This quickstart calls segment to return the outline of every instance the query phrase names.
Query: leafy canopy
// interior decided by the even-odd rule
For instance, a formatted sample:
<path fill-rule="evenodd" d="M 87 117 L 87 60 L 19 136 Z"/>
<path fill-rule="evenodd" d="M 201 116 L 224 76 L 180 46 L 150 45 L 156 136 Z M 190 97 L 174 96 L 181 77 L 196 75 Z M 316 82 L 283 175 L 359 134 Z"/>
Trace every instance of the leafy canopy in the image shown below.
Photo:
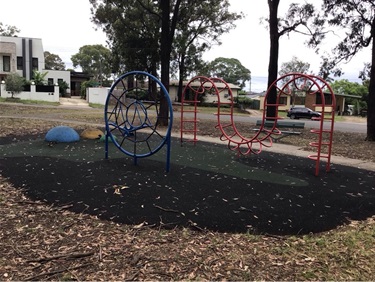
<path fill-rule="evenodd" d="M 46 80 L 45 79 L 45 78 L 48 73 L 49 72 L 44 72 L 44 73 L 34 70 L 33 73 L 32 80 L 34 81 L 35 85 L 45 85 Z"/>
<path fill-rule="evenodd" d="M 245 81 L 250 81 L 251 77 L 251 71 L 243 66 L 238 59 L 232 58 L 227 58 L 219 57 L 214 60 L 208 64 L 207 69 L 208 76 L 221 78 L 228 83 L 232 83 L 238 85 L 242 88 L 245 86 Z"/>
<path fill-rule="evenodd" d="M 299 73 L 309 74 L 310 70 L 310 64 L 306 62 L 304 62 L 300 60 L 295 56 L 293 56 L 291 60 L 289 62 L 285 62 L 281 65 L 279 73 L 280 76 L 290 73 L 294 72 Z"/>
<path fill-rule="evenodd" d="M 12 73 L 8 75 L 7 76 L 5 80 L 6 90 L 7 91 L 11 92 L 12 96 L 13 99 L 14 95 L 20 92 L 22 92 L 24 83 L 24 78 L 19 75 L 18 73 Z"/>
<path fill-rule="evenodd" d="M 45 51 L 44 53 L 45 65 L 45 69 L 48 70 L 65 70 L 65 64 L 59 56 L 55 54 L 50 53 L 49 51 Z"/>
<path fill-rule="evenodd" d="M 0 23 L 0 36 L 8 36 L 10 37 L 15 36 L 15 38 L 20 31 L 17 27 L 13 26 L 5 25 L 1 22 Z"/>
<path fill-rule="evenodd" d="M 370 47 L 372 51 L 371 56 L 371 65 L 369 73 L 368 96 L 366 97 L 367 107 L 367 134 L 366 139 L 369 141 L 375 141 L 375 44 L 374 40 L 375 32 L 375 5 L 374 0 L 323 0 L 322 9 L 324 13 L 321 17 L 328 25 L 341 28 L 343 35 L 342 39 L 333 50 L 333 54 L 330 54 L 326 59 L 330 66 L 334 66 L 343 61 L 348 61 L 355 56 L 358 52 L 364 48 Z M 366 75 L 366 66 L 364 71 L 359 74 L 364 79 Z"/>
<path fill-rule="evenodd" d="M 83 72 L 85 72 L 93 76 L 94 80 L 95 80 L 101 83 L 102 82 L 109 79 L 111 75 L 111 51 L 102 45 L 85 45 L 79 48 L 79 52 L 71 57 L 74 68 L 80 66 Z"/>

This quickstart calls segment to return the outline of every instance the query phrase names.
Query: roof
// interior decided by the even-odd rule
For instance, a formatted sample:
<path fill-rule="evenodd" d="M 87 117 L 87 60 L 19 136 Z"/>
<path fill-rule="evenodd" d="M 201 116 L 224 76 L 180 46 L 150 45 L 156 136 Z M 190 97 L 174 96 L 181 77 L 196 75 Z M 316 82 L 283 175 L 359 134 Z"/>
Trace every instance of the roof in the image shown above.
<path fill-rule="evenodd" d="M 242 89 L 239 86 L 231 83 L 227 83 L 228 86 L 232 89 Z M 171 80 L 170 82 L 170 86 L 177 86 L 179 85 L 179 81 L 177 80 Z M 224 88 L 226 87 L 224 83 L 221 83 L 217 82 L 215 83 L 216 87 L 220 88 Z M 200 82 L 196 81 L 197 82 L 193 81 L 192 84 L 194 86 L 199 86 L 200 84 Z M 189 82 L 190 81 L 183 81 L 183 86 L 186 86 Z"/>

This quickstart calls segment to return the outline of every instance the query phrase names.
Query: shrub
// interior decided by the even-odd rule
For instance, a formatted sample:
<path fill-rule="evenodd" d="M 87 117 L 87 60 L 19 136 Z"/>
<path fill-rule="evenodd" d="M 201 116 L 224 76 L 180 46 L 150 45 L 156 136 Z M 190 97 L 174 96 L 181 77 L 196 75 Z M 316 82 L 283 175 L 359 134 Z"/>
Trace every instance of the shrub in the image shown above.
<path fill-rule="evenodd" d="M 6 90 L 12 94 L 12 98 L 14 98 L 14 95 L 18 93 L 23 91 L 24 80 L 19 74 L 15 73 L 11 73 L 11 74 L 7 76 L 5 80 Z"/>
<path fill-rule="evenodd" d="M 59 93 L 61 97 L 65 97 L 67 92 L 67 90 L 69 87 L 68 83 L 65 81 L 59 81 L 58 83 L 59 89 Z"/>

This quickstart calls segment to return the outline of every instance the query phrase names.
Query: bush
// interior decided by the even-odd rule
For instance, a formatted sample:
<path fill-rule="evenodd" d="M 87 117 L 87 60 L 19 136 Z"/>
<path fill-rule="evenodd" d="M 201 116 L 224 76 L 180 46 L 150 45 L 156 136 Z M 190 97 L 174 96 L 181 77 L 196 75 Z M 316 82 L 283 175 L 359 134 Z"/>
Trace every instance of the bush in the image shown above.
<path fill-rule="evenodd" d="M 241 109 L 245 109 L 251 106 L 253 102 L 252 99 L 251 99 L 247 97 L 242 97 L 240 96 L 237 98 L 234 99 L 237 100 L 237 104 L 239 105 Z"/>
<path fill-rule="evenodd" d="M 5 82 L 6 87 L 6 91 L 11 92 L 12 96 L 13 99 L 14 97 L 14 95 L 18 93 L 23 91 L 24 80 L 23 77 L 22 77 L 16 73 L 12 73 L 6 77 Z"/>
<path fill-rule="evenodd" d="M 69 87 L 68 83 L 64 81 L 60 81 L 58 82 L 59 90 L 59 94 L 61 97 L 65 97 L 67 92 L 67 90 Z"/>

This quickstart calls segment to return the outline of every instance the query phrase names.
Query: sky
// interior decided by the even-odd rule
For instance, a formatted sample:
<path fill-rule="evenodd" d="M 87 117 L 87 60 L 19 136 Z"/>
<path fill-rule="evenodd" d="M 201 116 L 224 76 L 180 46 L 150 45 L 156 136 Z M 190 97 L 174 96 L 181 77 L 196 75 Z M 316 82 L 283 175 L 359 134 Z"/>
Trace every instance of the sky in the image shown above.
<path fill-rule="evenodd" d="M 88 0 L 0 0 L 0 21 L 5 25 L 15 26 L 20 30 L 19 37 L 42 38 L 44 50 L 59 55 L 68 68 L 73 68 L 70 57 L 79 52 L 79 48 L 85 45 L 101 44 L 107 47 L 105 34 L 100 30 L 96 30 L 96 26 L 91 22 L 90 1 Z M 214 47 L 203 56 L 203 60 L 210 61 L 218 57 L 233 58 L 238 59 L 242 65 L 250 70 L 252 75 L 251 90 L 255 92 L 260 92 L 266 90 L 267 84 L 269 49 L 269 36 L 268 31 L 260 22 L 260 17 L 268 17 L 268 5 L 266 0 L 230 0 L 231 6 L 230 10 L 234 12 L 241 12 L 245 13 L 245 18 L 236 22 L 236 28 L 221 37 L 222 44 Z M 294 55 L 300 60 L 310 64 L 311 73 L 317 73 L 320 62 L 320 55 L 315 54 L 313 50 L 304 45 L 305 37 L 291 33 L 290 37 L 284 36 L 280 39 L 279 60 L 279 67 L 283 63 L 291 60 Z M 364 63 L 371 60 L 370 49 L 360 52 L 350 63 L 341 65 L 344 75 L 338 79 L 347 79 L 353 82 L 360 82 L 358 75 L 363 68 Z M 331 35 L 321 49 L 329 53 L 341 38 Z M 279 17 L 284 16 L 291 2 L 303 3 L 304 0 L 285 1 L 281 0 L 279 7 Z M 316 7 L 320 7 L 320 0 L 310 0 Z M 246 90 L 250 89 L 249 82 Z"/>

